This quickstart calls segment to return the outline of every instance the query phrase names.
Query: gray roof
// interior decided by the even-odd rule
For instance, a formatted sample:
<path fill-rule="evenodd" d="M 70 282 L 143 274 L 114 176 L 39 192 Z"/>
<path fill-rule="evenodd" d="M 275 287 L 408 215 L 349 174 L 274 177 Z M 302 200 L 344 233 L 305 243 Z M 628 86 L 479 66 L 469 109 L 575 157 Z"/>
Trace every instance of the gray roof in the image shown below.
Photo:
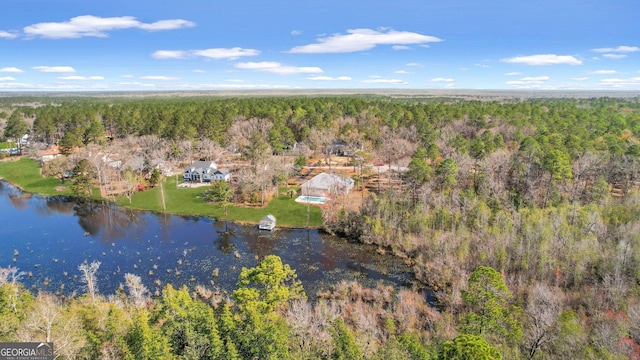
<path fill-rule="evenodd" d="M 228 168 L 221 168 L 217 170 L 214 173 L 214 174 L 219 173 L 223 175 L 227 175 L 232 173 L 231 172 Z"/>
<path fill-rule="evenodd" d="M 270 215 L 267 215 L 263 218 L 262 218 L 261 222 L 275 222 L 276 220 L 276 219 L 273 215 L 269 214 Z"/>
<path fill-rule="evenodd" d="M 348 178 L 344 178 L 333 174 L 320 173 L 308 181 L 302 184 L 301 187 L 307 188 L 322 189 L 330 190 L 337 186 L 341 186 L 345 187 L 349 189 L 353 187 L 354 183 L 353 179 Z"/>
<path fill-rule="evenodd" d="M 197 171 L 198 172 L 202 172 L 207 169 L 214 169 L 216 168 L 216 164 L 214 162 L 210 161 L 196 161 L 184 171 L 188 171 L 193 172 Z"/>

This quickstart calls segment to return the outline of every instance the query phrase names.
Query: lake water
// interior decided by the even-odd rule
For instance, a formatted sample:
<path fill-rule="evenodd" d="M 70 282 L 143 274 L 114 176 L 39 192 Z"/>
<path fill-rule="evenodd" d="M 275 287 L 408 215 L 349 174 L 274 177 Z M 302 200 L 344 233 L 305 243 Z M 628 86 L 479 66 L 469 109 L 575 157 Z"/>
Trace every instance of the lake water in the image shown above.
<path fill-rule="evenodd" d="M 140 276 L 152 293 L 169 283 L 178 288 L 185 284 L 192 288 L 199 284 L 227 291 L 233 290 L 242 267 L 254 267 L 265 255 L 276 254 L 295 270 L 309 297 L 313 298 L 317 292 L 326 290 L 341 280 L 357 280 L 370 287 L 381 283 L 417 287 L 410 268 L 394 256 L 377 254 L 375 248 L 320 233 L 316 230 L 294 229 L 277 229 L 272 232 L 259 231 L 255 226 L 246 226 L 199 217 L 189 217 L 133 211 L 112 206 L 90 202 L 79 202 L 61 197 L 46 197 L 24 193 L 8 183 L 0 181 L 0 267 L 14 266 L 27 273 L 21 281 L 26 287 L 64 294 L 83 292 L 78 267 L 83 261 L 101 261 L 98 273 L 98 284 L 100 293 L 113 294 L 124 281 L 124 273 L 133 273 Z"/>

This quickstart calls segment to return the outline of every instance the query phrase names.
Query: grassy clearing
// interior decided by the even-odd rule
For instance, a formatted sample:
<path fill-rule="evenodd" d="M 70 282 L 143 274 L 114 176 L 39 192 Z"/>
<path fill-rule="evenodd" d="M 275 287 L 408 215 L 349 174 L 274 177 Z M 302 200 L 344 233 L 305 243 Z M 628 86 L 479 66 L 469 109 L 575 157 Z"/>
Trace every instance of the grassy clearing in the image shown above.
<path fill-rule="evenodd" d="M 269 213 L 276 217 L 279 226 L 299 227 L 305 227 L 307 222 L 307 207 L 284 195 L 274 199 L 264 208 L 250 208 L 231 206 L 227 209 L 229 214 L 224 216 L 224 210 L 220 207 L 206 202 L 199 196 L 206 191 L 208 187 L 190 188 L 176 188 L 176 180 L 173 176 L 166 179 L 164 186 L 166 210 L 163 209 L 160 187 L 137 193 L 133 195 L 131 205 L 125 196 L 116 198 L 116 203 L 124 207 L 151 211 L 185 215 L 204 216 L 246 223 L 257 223 Z M 18 160 L 7 160 L 0 162 L 0 176 L 10 182 L 29 192 L 47 195 L 72 195 L 69 185 L 64 191 L 55 191 L 61 185 L 60 181 L 54 178 L 46 178 L 41 175 L 39 162 L 26 158 L 22 158 Z M 310 226 L 318 227 L 322 225 L 322 215 L 320 209 L 315 206 L 310 206 Z M 287 190 L 281 189 L 279 193 L 283 194 Z M 94 189 L 94 194 L 99 194 L 98 189 Z"/>
<path fill-rule="evenodd" d="M 16 160 L 10 159 L 0 162 L 0 176 L 10 182 L 29 192 L 47 195 L 72 195 L 69 185 L 65 191 L 56 191 L 56 188 L 62 185 L 58 179 L 52 178 L 46 178 L 41 175 L 39 163 L 26 157 Z"/>
<path fill-rule="evenodd" d="M 17 147 L 16 143 L 12 142 L 0 142 L 0 149 L 6 149 L 15 148 Z"/>
<path fill-rule="evenodd" d="M 167 178 L 164 184 L 166 211 L 162 206 L 162 198 L 160 187 L 134 194 L 132 198 L 132 203 L 125 197 L 119 197 L 116 202 L 125 207 L 177 214 L 205 216 L 220 219 L 249 223 L 258 223 L 266 214 L 271 214 L 276 217 L 278 225 L 293 227 L 306 227 L 307 213 L 306 205 L 299 204 L 284 194 L 271 200 L 265 208 L 255 207 L 246 207 L 230 206 L 227 210 L 227 216 L 224 215 L 224 210 L 219 206 L 205 202 L 201 196 L 209 187 L 189 188 L 176 188 L 176 178 Z M 322 226 L 322 214 L 318 207 L 310 206 L 310 226 L 317 227 Z M 285 191 L 281 188 L 280 195 Z"/>

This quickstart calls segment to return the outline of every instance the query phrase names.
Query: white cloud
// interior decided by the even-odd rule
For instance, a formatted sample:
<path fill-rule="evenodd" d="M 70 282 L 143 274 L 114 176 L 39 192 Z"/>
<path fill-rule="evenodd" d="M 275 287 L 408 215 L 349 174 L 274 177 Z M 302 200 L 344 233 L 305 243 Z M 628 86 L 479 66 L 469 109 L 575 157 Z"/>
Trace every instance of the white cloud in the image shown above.
<path fill-rule="evenodd" d="M 454 82 L 456 81 L 452 78 L 443 78 L 439 77 L 441 78 L 436 78 L 429 80 L 432 82 Z"/>
<path fill-rule="evenodd" d="M 542 84 L 545 82 L 550 80 L 550 77 L 546 76 L 538 76 L 536 77 L 524 77 L 519 80 L 509 81 L 506 82 L 507 85 L 516 86 L 516 87 L 525 86 L 530 86 Z"/>
<path fill-rule="evenodd" d="M 17 35 L 13 33 L 5 31 L 1 31 L 0 29 L 0 39 L 13 39 L 17 37 Z"/>
<path fill-rule="evenodd" d="M 411 67 L 421 67 L 422 65 L 422 64 L 414 62 L 410 63 L 407 63 L 406 66 Z"/>
<path fill-rule="evenodd" d="M 32 67 L 32 69 L 37 70 L 41 72 L 52 73 L 75 73 L 76 71 L 73 67 L 67 66 L 34 66 L 36 67 Z"/>
<path fill-rule="evenodd" d="M 142 76 L 140 77 L 141 79 L 150 80 L 169 81 L 173 80 L 177 80 L 180 79 L 176 77 L 162 76 Z"/>
<path fill-rule="evenodd" d="M 292 30 L 291 33 L 291 35 L 298 36 L 296 35 L 301 35 L 303 32 L 299 30 Z"/>
<path fill-rule="evenodd" d="M 280 63 L 276 62 L 248 62 L 244 63 L 238 63 L 234 66 L 238 69 L 260 71 L 274 73 L 282 75 L 301 74 L 314 74 L 323 73 L 322 69 L 318 67 L 303 67 L 285 66 Z"/>
<path fill-rule="evenodd" d="M 393 73 L 406 75 L 410 74 L 412 74 L 414 73 L 404 70 L 398 70 Z"/>
<path fill-rule="evenodd" d="M 185 51 L 178 50 L 172 51 L 174 50 L 159 50 L 150 55 L 154 58 L 159 59 L 178 59 L 185 58 L 187 54 Z"/>
<path fill-rule="evenodd" d="M 589 72 L 589 74 L 596 75 L 610 75 L 615 74 L 618 72 L 615 70 L 595 70 L 597 71 L 593 71 Z"/>
<path fill-rule="evenodd" d="M 477 63 L 473 65 L 479 67 L 484 68 L 491 68 L 491 66 L 486 64 Z"/>
<path fill-rule="evenodd" d="M 126 75 L 122 75 L 121 77 L 126 78 L 132 78 L 135 76 L 128 74 L 124 74 Z"/>
<path fill-rule="evenodd" d="M 404 45 L 396 45 L 392 46 L 392 49 L 397 50 L 408 50 L 412 49 L 408 46 Z"/>
<path fill-rule="evenodd" d="M 331 36 L 318 38 L 316 43 L 292 48 L 289 53 L 345 53 L 369 50 L 379 45 L 415 45 L 443 41 L 436 37 L 420 34 L 413 32 L 389 30 L 382 30 L 378 31 L 370 29 L 349 29 L 346 34 L 336 34 Z"/>
<path fill-rule="evenodd" d="M 608 54 L 603 54 L 602 57 L 612 59 L 621 59 L 629 57 L 625 54 L 616 54 L 606 53 Z"/>
<path fill-rule="evenodd" d="M 206 71 L 201 69 L 194 69 L 193 72 L 196 73 L 206 73 Z"/>
<path fill-rule="evenodd" d="M 152 23 L 142 23 L 132 16 L 112 17 L 103 18 L 91 15 L 85 15 L 72 18 L 64 22 L 51 22 L 39 23 L 28 26 L 23 29 L 26 36 L 31 37 L 38 37 L 54 39 L 90 37 L 108 37 L 107 32 L 117 30 L 135 28 L 151 31 L 170 30 L 195 26 L 193 22 L 180 19 L 166 20 L 162 20 Z"/>
<path fill-rule="evenodd" d="M 619 88 L 636 88 L 640 87 L 640 77 L 636 77 L 632 78 L 625 79 L 615 78 L 610 78 L 600 80 L 600 85 L 608 87 Z"/>
<path fill-rule="evenodd" d="M 371 79 L 362 81 L 362 83 L 377 84 L 390 84 L 405 85 L 409 83 L 405 81 L 398 79 L 387 79 L 377 78 L 375 79 Z"/>
<path fill-rule="evenodd" d="M 240 57 L 247 56 L 255 56 L 260 54 L 260 50 L 250 49 L 245 49 L 238 47 L 232 48 L 216 48 L 197 50 L 159 50 L 150 55 L 154 58 L 159 59 L 183 59 L 192 56 L 199 56 L 216 60 L 225 59 L 234 60 Z"/>
<path fill-rule="evenodd" d="M 640 51 L 640 47 L 634 46 L 619 46 L 615 48 L 601 48 L 591 49 L 592 52 L 607 53 L 616 52 L 621 53 L 636 52 Z"/>
<path fill-rule="evenodd" d="M 541 55 L 519 56 L 515 57 L 501 60 L 503 62 L 509 63 L 522 64 L 534 66 L 543 66 L 564 64 L 573 65 L 579 65 L 583 62 L 573 56 L 567 55 L 545 54 L 539 54 Z"/>
<path fill-rule="evenodd" d="M 505 76 L 517 76 L 522 74 L 518 72 L 508 72 L 510 73 L 505 73 Z"/>
<path fill-rule="evenodd" d="M 244 80 L 238 79 L 228 79 L 224 81 L 231 82 L 240 83 L 244 82 Z"/>
<path fill-rule="evenodd" d="M 573 78 L 570 80 L 577 81 L 585 81 L 590 79 L 587 77 L 579 77 L 577 78 Z"/>
<path fill-rule="evenodd" d="M 16 79 L 12 77 L 0 77 L 0 81 L 15 81 Z"/>
<path fill-rule="evenodd" d="M 245 56 L 255 56 L 260 54 L 260 50 L 250 49 L 245 49 L 238 47 L 232 48 L 214 48 L 202 50 L 194 50 L 190 52 L 194 55 L 218 60 L 221 59 L 226 59 L 233 60 Z"/>
<path fill-rule="evenodd" d="M 313 76 L 315 77 L 310 77 L 306 78 L 309 80 L 322 81 L 348 81 L 352 80 L 352 78 L 347 76 L 334 77 L 324 76 Z"/>
<path fill-rule="evenodd" d="M 172 30 L 189 27 L 193 27 L 196 25 L 193 22 L 181 19 L 173 19 L 169 20 L 163 20 L 157 21 L 153 23 L 148 24 L 142 23 L 138 26 L 141 29 L 149 31 L 157 31 Z"/>
<path fill-rule="evenodd" d="M 24 73 L 24 71 L 18 68 L 14 67 L 3 67 L 5 68 L 0 68 L 0 72 L 15 73 Z"/>
<path fill-rule="evenodd" d="M 520 80 L 524 81 L 528 81 L 530 82 L 537 81 L 547 81 L 551 79 L 547 76 L 539 76 L 537 77 L 525 77 Z"/>
<path fill-rule="evenodd" d="M 104 77 L 102 76 L 88 76 L 90 77 L 83 76 L 79 76 L 74 75 L 70 76 L 67 76 L 57 77 L 57 79 L 64 80 L 104 80 Z"/>

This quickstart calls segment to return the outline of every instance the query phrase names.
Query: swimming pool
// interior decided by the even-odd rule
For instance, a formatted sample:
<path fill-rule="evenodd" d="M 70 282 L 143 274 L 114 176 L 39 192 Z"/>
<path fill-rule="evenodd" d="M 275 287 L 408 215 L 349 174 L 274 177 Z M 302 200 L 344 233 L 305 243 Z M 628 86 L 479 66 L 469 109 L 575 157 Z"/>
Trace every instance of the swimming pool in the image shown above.
<path fill-rule="evenodd" d="M 328 199 L 324 197 L 304 196 L 298 196 L 295 201 L 298 202 L 302 203 L 319 204 L 324 204 Z"/>

